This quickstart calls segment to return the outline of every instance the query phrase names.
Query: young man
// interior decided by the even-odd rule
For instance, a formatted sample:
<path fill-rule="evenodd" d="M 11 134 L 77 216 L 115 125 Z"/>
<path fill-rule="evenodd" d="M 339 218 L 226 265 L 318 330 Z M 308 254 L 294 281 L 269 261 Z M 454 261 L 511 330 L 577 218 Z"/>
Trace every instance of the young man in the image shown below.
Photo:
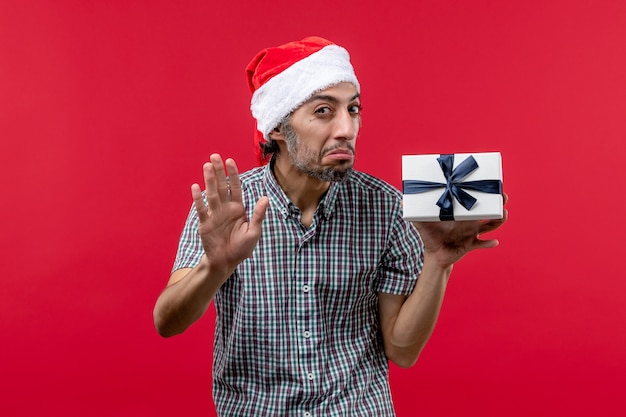
<path fill-rule="evenodd" d="M 155 304 L 154 317 L 158 332 L 165 337 L 180 333 L 202 316 L 213 299 L 217 314 L 214 353 L 213 396 L 219 416 L 394 416 L 388 381 L 388 359 L 405 368 L 413 365 L 434 329 L 453 264 L 472 249 L 495 247 L 497 240 L 479 240 L 479 234 L 497 229 L 504 221 L 409 224 L 402 219 L 401 195 L 397 189 L 367 174 L 353 170 L 356 141 L 361 124 L 359 86 L 346 50 L 323 39 L 314 37 L 261 51 L 246 68 L 252 96 L 251 110 L 257 122 L 256 138 L 261 166 L 239 176 L 235 161 L 214 154 L 204 166 L 205 196 L 197 184 L 192 185 L 193 206 L 181 238 L 175 265 L 167 286 Z"/>

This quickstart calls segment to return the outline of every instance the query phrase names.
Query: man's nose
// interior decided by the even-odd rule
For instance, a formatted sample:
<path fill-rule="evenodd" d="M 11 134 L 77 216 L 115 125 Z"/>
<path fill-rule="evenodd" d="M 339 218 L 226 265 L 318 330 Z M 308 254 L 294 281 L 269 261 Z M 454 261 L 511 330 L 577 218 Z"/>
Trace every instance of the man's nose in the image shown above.
<path fill-rule="evenodd" d="M 358 116 L 355 115 L 346 110 L 339 112 L 336 116 L 334 129 L 334 135 L 336 139 L 341 140 L 352 140 L 355 138 L 358 131 Z"/>

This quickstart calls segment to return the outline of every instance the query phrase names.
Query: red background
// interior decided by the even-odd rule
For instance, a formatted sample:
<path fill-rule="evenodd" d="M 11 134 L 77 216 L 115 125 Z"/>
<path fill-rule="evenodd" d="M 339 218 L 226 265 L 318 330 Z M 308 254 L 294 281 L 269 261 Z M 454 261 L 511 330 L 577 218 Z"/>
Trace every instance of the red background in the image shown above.
<path fill-rule="evenodd" d="M 190 205 L 189 184 L 201 180 L 201 165 L 212 151 L 236 158 L 242 170 L 254 166 L 249 96 L 242 69 L 259 49 L 316 33 L 348 47 L 363 87 L 364 124 L 358 145 L 357 167 L 399 186 L 401 154 L 502 151 L 510 221 L 497 233 L 501 247 L 469 256 L 456 265 L 437 330 L 416 366 L 409 370 L 391 369 L 391 383 L 399 416 L 623 416 L 626 379 L 626 286 L 622 264 L 624 227 L 623 143 L 626 138 L 626 4 L 622 1 L 412 1 L 400 2 L 182 1 L 1 1 L 0 6 L 0 212 L 0 382 L 0 416 L 151 416 L 214 415 L 209 392 L 213 311 L 182 336 L 161 340 L 152 326 L 152 305 L 168 278 L 180 231 Z"/>

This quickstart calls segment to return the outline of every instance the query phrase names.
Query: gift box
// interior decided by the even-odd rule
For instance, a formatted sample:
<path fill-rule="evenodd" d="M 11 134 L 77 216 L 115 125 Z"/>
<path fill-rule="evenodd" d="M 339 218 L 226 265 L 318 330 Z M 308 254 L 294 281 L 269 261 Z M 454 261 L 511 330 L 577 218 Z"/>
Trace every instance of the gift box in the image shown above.
<path fill-rule="evenodd" d="M 402 155 L 403 202 L 403 217 L 409 221 L 483 220 L 488 219 L 501 219 L 503 215 L 502 182 L 502 171 L 501 156 L 499 152 L 489 152 L 485 153 L 468 153 L 433 155 Z"/>

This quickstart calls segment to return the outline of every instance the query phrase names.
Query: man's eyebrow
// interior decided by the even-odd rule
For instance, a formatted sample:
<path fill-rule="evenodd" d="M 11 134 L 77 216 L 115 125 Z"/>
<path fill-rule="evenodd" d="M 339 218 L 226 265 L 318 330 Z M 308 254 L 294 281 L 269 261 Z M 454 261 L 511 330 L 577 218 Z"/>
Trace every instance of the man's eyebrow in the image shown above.
<path fill-rule="evenodd" d="M 330 95 L 319 94 L 313 96 L 306 101 L 307 104 L 316 100 L 320 100 L 329 101 L 335 103 L 339 103 L 339 99 L 337 97 Z M 360 93 L 356 93 L 355 95 L 351 97 L 348 101 L 352 101 L 360 97 Z"/>

